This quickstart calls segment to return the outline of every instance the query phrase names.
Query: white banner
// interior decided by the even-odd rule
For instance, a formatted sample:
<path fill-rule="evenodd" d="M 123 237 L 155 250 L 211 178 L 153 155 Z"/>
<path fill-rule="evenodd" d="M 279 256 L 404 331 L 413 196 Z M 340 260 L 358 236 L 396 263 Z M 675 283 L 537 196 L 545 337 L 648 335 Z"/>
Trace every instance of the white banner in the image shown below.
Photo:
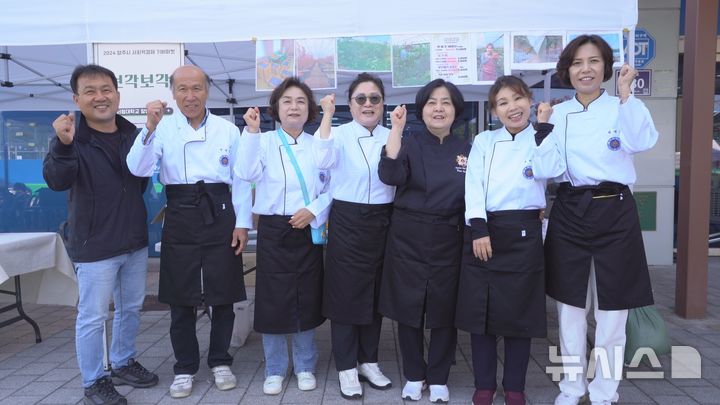
<path fill-rule="evenodd" d="M 475 60 L 476 48 L 471 40 L 471 35 L 467 33 L 461 33 L 457 34 L 439 34 L 433 35 L 431 46 L 431 75 L 432 79 L 440 78 L 458 85 L 469 84 L 473 84 L 476 80 L 476 72 L 477 66 Z"/>
<path fill-rule="evenodd" d="M 144 125 L 146 113 L 145 107 L 148 102 L 157 99 L 168 102 L 168 108 L 166 114 L 173 112 L 177 107 L 173 99 L 169 79 L 174 70 L 183 64 L 184 53 L 182 44 L 143 43 L 129 44 L 100 43 L 94 45 L 94 62 L 113 71 L 117 77 L 120 96 L 120 104 L 119 113 L 136 125 Z"/>

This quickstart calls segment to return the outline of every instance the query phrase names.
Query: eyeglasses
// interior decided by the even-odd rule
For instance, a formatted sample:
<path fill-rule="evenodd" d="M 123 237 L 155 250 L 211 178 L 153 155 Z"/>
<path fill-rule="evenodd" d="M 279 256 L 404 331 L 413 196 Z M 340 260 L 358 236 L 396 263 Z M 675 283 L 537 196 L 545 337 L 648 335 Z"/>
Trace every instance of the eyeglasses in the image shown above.
<path fill-rule="evenodd" d="M 382 96 L 378 95 L 370 95 L 369 97 L 363 94 L 361 94 L 351 98 L 353 99 L 360 105 L 364 105 L 369 98 L 371 104 L 373 105 L 377 105 L 381 103 L 382 101 Z"/>

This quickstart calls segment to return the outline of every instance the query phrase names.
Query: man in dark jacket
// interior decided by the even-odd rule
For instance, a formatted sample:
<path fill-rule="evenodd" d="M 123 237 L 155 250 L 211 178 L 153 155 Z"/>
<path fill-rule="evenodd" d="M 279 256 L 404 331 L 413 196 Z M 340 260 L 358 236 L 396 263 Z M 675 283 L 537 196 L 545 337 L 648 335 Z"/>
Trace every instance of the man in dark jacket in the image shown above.
<path fill-rule="evenodd" d="M 81 112 L 77 126 L 74 113 L 60 115 L 53 124 L 57 137 L 53 139 L 43 165 L 43 176 L 49 187 L 55 191 L 70 190 L 68 198 L 68 249 L 75 266 L 79 289 L 78 314 L 76 324 L 76 344 L 77 358 L 85 390 L 84 403 L 90 405 L 106 405 L 127 404 L 126 399 L 116 391 L 113 385 L 127 384 L 136 387 L 149 387 L 157 384 L 159 378 L 135 361 L 136 350 L 135 343 L 145 291 L 148 250 L 146 215 L 143 194 L 149 179 L 132 175 L 126 166 L 126 156 L 137 132 L 134 125 L 117 114 L 119 101 L 116 76 L 111 71 L 96 64 L 76 67 L 71 77 L 73 100 Z M 108 316 L 108 308 L 112 298 L 115 308 L 110 358 L 112 369 L 110 376 L 103 368 L 103 325 Z"/>

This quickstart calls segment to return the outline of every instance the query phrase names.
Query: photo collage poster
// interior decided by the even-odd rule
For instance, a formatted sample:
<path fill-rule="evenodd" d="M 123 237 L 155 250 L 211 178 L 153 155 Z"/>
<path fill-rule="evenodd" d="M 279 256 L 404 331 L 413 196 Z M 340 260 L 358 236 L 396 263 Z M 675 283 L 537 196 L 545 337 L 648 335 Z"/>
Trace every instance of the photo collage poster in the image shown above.
<path fill-rule="evenodd" d="M 561 52 L 567 43 L 582 33 L 569 31 L 523 32 L 487 32 L 438 34 L 386 35 L 307 39 L 257 40 L 256 45 L 256 91 L 270 91 L 287 77 L 296 75 L 313 90 L 337 88 L 337 72 L 350 72 L 391 73 L 393 88 L 421 87 L 433 79 L 441 78 L 459 85 L 491 85 L 499 76 L 511 74 L 512 70 L 545 70 L 554 69 Z M 591 32 L 599 35 L 608 42 L 613 50 L 616 67 L 625 62 L 622 50 L 622 32 L 618 31 Z"/>

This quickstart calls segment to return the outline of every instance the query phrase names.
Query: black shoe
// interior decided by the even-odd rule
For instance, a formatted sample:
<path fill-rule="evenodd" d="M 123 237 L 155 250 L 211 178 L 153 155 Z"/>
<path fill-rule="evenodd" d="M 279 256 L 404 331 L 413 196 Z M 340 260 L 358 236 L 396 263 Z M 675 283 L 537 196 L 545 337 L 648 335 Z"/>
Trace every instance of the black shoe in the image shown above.
<path fill-rule="evenodd" d="M 125 397 L 120 394 L 116 391 L 110 378 L 105 376 L 94 382 L 92 386 L 85 388 L 83 403 L 86 405 L 127 405 L 127 401 Z"/>
<path fill-rule="evenodd" d="M 111 372 L 112 382 L 116 385 L 129 385 L 136 388 L 147 388 L 157 385 L 159 380 L 158 376 L 145 368 L 138 362 L 131 358 L 126 366 L 118 368 L 117 370 L 113 369 Z"/>

